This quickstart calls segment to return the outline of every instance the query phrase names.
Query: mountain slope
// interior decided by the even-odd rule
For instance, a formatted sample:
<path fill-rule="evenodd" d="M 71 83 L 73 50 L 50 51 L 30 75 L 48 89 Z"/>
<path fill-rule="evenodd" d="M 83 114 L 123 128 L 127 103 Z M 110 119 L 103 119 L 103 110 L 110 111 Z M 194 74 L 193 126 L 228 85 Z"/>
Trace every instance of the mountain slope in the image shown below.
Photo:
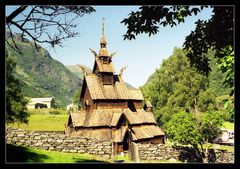
<path fill-rule="evenodd" d="M 59 107 L 64 107 L 71 102 L 73 95 L 74 91 L 79 89 L 81 82 L 78 76 L 73 73 L 68 69 L 61 63 L 53 59 L 48 52 L 48 51 L 40 47 L 39 52 L 36 51 L 33 44 L 26 39 L 22 39 L 17 35 L 15 35 L 15 40 L 18 46 L 22 50 L 22 54 L 19 54 L 8 45 L 6 43 L 6 52 L 10 55 L 14 56 L 16 58 L 17 66 L 16 70 L 17 74 L 16 75 L 20 80 L 23 85 L 22 89 L 25 96 L 32 97 L 55 97 L 56 102 Z"/>
<path fill-rule="evenodd" d="M 83 80 L 83 72 L 81 68 L 79 67 L 81 66 L 87 71 L 85 72 L 90 73 L 93 71 L 88 67 L 80 64 L 76 65 L 65 65 L 66 69 L 67 67 L 68 69 L 82 80 Z M 81 65 L 79 66 L 77 65 Z"/>

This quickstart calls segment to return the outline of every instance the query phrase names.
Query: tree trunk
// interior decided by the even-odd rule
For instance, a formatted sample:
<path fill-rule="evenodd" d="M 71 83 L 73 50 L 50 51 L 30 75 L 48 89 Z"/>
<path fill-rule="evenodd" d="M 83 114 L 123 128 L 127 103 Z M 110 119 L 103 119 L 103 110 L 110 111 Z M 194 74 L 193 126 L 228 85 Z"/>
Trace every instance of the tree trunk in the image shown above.
<path fill-rule="evenodd" d="M 203 159 L 204 163 L 208 163 L 209 162 L 208 157 L 208 140 L 207 138 L 205 142 L 204 142 L 206 146 L 205 150 L 202 150 L 202 151 L 204 154 L 204 158 Z"/>

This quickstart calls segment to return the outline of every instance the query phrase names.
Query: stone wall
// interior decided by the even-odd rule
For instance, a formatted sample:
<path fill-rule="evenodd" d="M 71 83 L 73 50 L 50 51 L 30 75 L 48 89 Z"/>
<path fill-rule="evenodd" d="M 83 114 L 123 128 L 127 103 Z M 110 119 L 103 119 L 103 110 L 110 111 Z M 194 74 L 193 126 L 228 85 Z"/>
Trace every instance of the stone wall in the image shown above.
<path fill-rule="evenodd" d="M 58 151 L 62 152 L 81 153 L 86 153 L 103 157 L 104 158 L 109 159 L 111 158 L 112 150 L 112 146 L 111 142 L 104 141 L 92 139 L 83 138 L 79 137 L 70 137 L 58 132 L 48 132 L 30 131 L 19 129 L 7 128 L 6 131 L 6 143 L 11 144 L 20 145 L 48 150 Z"/>
<path fill-rule="evenodd" d="M 20 145 L 48 150 L 60 151 L 61 152 L 82 153 L 86 153 L 99 156 L 107 159 L 111 159 L 112 150 L 112 146 L 111 142 L 104 141 L 93 139 L 84 138 L 78 137 L 73 137 L 67 136 L 62 133 L 56 132 L 49 132 L 29 131 L 20 129 L 6 128 L 6 143 L 11 144 Z M 135 157 L 135 159 L 146 160 L 173 160 L 173 162 L 177 160 L 187 162 L 200 162 L 221 163 L 234 163 L 234 153 L 218 150 L 209 149 L 209 158 L 204 158 L 200 155 L 201 153 L 190 147 L 171 147 L 164 144 L 157 144 L 137 143 L 136 151 L 138 151 L 136 154 L 140 157 Z"/>
<path fill-rule="evenodd" d="M 194 163 L 196 162 L 223 163 L 234 163 L 234 153 L 232 152 L 225 152 L 227 151 L 209 149 L 208 154 L 209 154 L 207 158 L 203 158 L 201 152 L 197 151 L 193 148 L 189 147 L 176 147 L 178 146 L 172 147 L 168 146 L 165 144 L 138 144 L 139 154 L 140 161 L 141 160 L 172 160 L 173 162 L 177 160 L 185 162 L 190 162 Z"/>

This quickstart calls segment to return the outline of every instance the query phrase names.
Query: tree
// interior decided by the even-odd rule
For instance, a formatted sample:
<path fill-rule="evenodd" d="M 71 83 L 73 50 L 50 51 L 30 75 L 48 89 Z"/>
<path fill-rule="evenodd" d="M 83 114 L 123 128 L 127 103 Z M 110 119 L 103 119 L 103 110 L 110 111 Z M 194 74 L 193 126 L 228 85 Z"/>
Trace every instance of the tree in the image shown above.
<path fill-rule="evenodd" d="M 201 134 L 203 142 L 206 146 L 206 152 L 205 154 L 207 157 L 208 153 L 208 148 L 212 145 L 208 146 L 208 143 L 213 143 L 214 139 L 216 139 L 219 135 L 221 132 L 220 127 L 222 126 L 223 122 L 223 118 L 219 112 L 206 112 L 201 114 L 201 119 L 198 125 L 199 133 Z"/>
<path fill-rule="evenodd" d="M 201 118 L 197 119 L 192 113 L 183 112 L 179 112 L 179 113 L 173 115 L 171 119 L 167 124 L 167 128 L 166 132 L 168 137 L 169 138 L 173 141 L 184 145 L 190 145 L 194 147 L 196 149 L 198 149 L 198 146 L 201 146 L 202 152 L 205 156 L 206 158 L 208 155 L 208 144 L 209 142 L 213 143 L 213 140 L 221 133 L 220 128 L 221 124 L 222 126 L 223 120 L 221 116 L 218 112 L 205 113 L 201 114 Z M 207 145 L 206 152 L 204 152 L 203 145 L 204 144 Z"/>
<path fill-rule="evenodd" d="M 229 6 L 211 6 L 213 9 L 213 14 L 211 19 L 206 21 L 200 20 L 197 21 L 195 30 L 191 32 L 191 34 L 187 36 L 183 45 L 184 49 L 188 51 L 187 57 L 188 57 L 192 66 L 196 67 L 199 72 L 203 74 L 208 76 L 211 70 L 209 64 L 209 59 L 206 54 L 210 48 L 216 51 L 215 56 L 219 60 L 220 64 L 226 60 L 230 60 L 229 65 L 221 68 L 222 72 L 229 72 L 225 79 L 225 84 L 232 87 L 231 95 L 234 90 L 233 82 L 234 78 L 234 74 L 231 72 L 234 72 L 234 62 L 233 33 L 233 25 L 234 21 L 233 14 L 233 7 Z M 141 33 L 148 33 L 149 36 L 157 34 L 161 26 L 170 26 L 172 27 L 184 22 L 185 18 L 193 15 L 197 15 L 204 8 L 209 6 L 192 7 L 188 6 L 141 6 L 138 11 L 130 13 L 128 18 L 123 19 L 121 23 L 127 25 L 127 32 L 123 35 L 124 39 L 135 39 L 136 36 Z"/>
<path fill-rule="evenodd" d="M 73 101 L 74 104 L 78 106 L 78 109 L 81 108 L 80 97 L 80 93 L 81 95 L 80 90 L 78 90 L 74 92 Z"/>
<path fill-rule="evenodd" d="M 51 45 L 51 47 L 55 47 L 57 45 L 62 47 L 62 40 L 69 38 L 78 36 L 78 32 L 75 32 L 74 29 L 77 25 L 75 22 L 78 18 L 83 16 L 84 14 L 88 14 L 96 10 L 90 6 L 61 6 L 51 5 L 49 6 L 20 6 L 6 17 L 6 30 L 10 32 L 11 38 L 14 44 L 13 47 L 9 42 L 8 44 L 19 52 L 21 51 L 16 44 L 14 40 L 13 35 L 12 27 L 16 28 L 20 31 L 22 39 L 26 36 L 33 40 L 36 48 L 38 49 L 37 43 L 46 43 Z M 51 32 L 50 28 L 54 29 L 55 33 Z"/>
<path fill-rule="evenodd" d="M 215 99 L 216 101 L 216 96 L 214 92 L 213 93 L 212 89 L 208 88 L 207 90 L 203 91 L 199 94 L 198 101 L 198 106 L 201 112 L 203 112 L 216 111 L 217 109 L 217 105 Z"/>
<path fill-rule="evenodd" d="M 172 115 L 180 111 L 184 111 L 198 113 L 203 109 L 204 104 L 200 104 L 199 100 L 201 93 L 207 90 L 209 82 L 208 78 L 198 73 L 195 69 L 191 68 L 186 56 L 186 51 L 178 48 L 175 48 L 172 55 L 168 59 L 164 60 L 160 68 L 151 76 L 147 82 L 141 89 L 143 93 L 145 99 L 150 100 L 153 104 L 155 116 L 159 125 L 165 128 L 165 124 L 171 119 Z"/>
<path fill-rule="evenodd" d="M 183 112 L 179 112 L 179 113 L 173 115 L 173 116 L 169 122 L 167 124 L 167 128 L 166 132 L 168 137 L 169 138 L 173 141 L 182 144 L 187 145 L 191 145 L 195 148 L 198 148 L 198 144 L 202 144 L 202 137 L 198 129 L 196 124 L 196 120 L 192 113 Z"/>
<path fill-rule="evenodd" d="M 8 53 L 6 56 L 7 73 L 6 71 L 6 122 L 8 123 L 12 123 L 16 122 L 21 123 L 27 123 L 28 121 L 29 114 L 27 111 L 26 107 L 27 101 L 24 97 L 21 92 L 21 85 L 19 81 L 15 76 L 15 71 L 16 63 L 13 56 L 8 56 Z"/>

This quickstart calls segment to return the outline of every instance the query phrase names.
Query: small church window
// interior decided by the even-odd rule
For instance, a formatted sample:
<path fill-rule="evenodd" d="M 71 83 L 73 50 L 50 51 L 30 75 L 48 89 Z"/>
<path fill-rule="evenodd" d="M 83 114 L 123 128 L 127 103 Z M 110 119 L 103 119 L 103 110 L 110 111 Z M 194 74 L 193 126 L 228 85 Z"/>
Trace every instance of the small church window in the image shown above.
<path fill-rule="evenodd" d="M 90 111 L 90 105 L 89 100 L 86 100 L 85 103 L 86 111 Z"/>
<path fill-rule="evenodd" d="M 136 110 L 135 106 L 132 101 L 128 101 L 128 107 L 132 112 L 136 112 Z"/>
<path fill-rule="evenodd" d="M 108 57 L 103 57 L 103 63 L 106 64 L 108 63 Z"/>

